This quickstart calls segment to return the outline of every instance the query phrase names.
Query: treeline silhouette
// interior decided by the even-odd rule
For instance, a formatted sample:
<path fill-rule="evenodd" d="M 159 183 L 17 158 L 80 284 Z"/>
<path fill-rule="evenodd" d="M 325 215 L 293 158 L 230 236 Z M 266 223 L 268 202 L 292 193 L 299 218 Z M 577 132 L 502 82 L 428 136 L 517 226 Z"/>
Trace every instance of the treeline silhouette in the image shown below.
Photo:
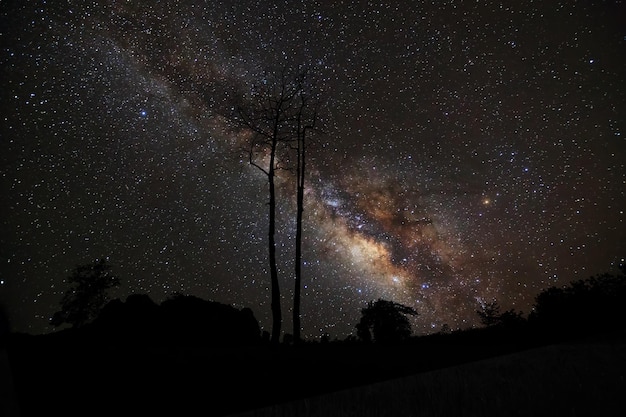
<path fill-rule="evenodd" d="M 110 340 L 124 339 L 154 343 L 221 345 L 242 345 L 257 344 L 268 337 L 262 338 L 258 322 L 250 309 L 237 310 L 233 307 L 191 296 L 177 294 L 158 305 L 146 295 L 136 294 L 130 295 L 125 302 L 118 300 L 109 301 L 107 290 L 120 284 L 120 279 L 112 274 L 108 259 L 99 259 L 90 264 L 76 267 L 68 279 L 71 285 L 61 300 L 61 310 L 55 313 L 50 322 L 57 327 L 67 323 L 82 333 Z M 626 322 L 626 264 L 621 264 L 617 274 L 606 273 L 579 280 L 562 287 L 553 286 L 540 292 L 530 313 L 526 318 L 523 312 L 512 309 L 502 312 L 497 300 L 481 303 L 476 312 L 484 329 L 464 329 L 453 332 L 446 325 L 440 334 L 491 335 L 496 334 L 509 335 L 519 339 L 536 339 L 534 343 L 549 342 L 623 333 Z M 361 312 L 361 319 L 354 327 L 356 336 L 352 334 L 342 341 L 351 342 L 398 344 L 413 339 L 410 322 L 406 316 L 416 316 L 420 313 L 413 308 L 391 301 L 380 299 L 369 303 Z M 292 344 L 296 339 L 287 333 L 283 339 L 286 344 Z M 330 342 L 328 334 L 319 341 Z"/>
<path fill-rule="evenodd" d="M 61 414 L 66 415 L 118 415 L 122 406 L 124 415 L 166 414 L 183 415 L 201 412 L 218 416 L 389 379 L 456 365 L 535 347 L 564 342 L 624 342 L 626 327 L 626 271 L 622 265 L 619 274 L 602 274 L 561 287 L 548 288 L 537 295 L 533 310 L 528 316 L 513 310 L 501 312 L 497 301 L 483 304 L 477 313 L 484 327 L 452 331 L 448 328 L 432 335 L 412 336 L 408 316 L 419 314 L 415 309 L 387 300 L 372 301 L 363 308 L 353 336 L 332 340 L 328 336 L 298 344 L 270 343 L 269 334 L 262 335 L 258 322 L 249 308 L 242 309 L 192 296 L 178 294 L 158 304 L 145 294 L 133 294 L 122 300 L 108 301 L 89 323 L 82 320 L 51 334 L 35 336 L 11 333 L 6 344 L 21 415 Z M 106 296 L 93 289 L 68 293 L 94 298 L 96 305 Z M 74 298 L 67 296 L 62 304 L 61 317 L 65 308 L 74 308 Z M 75 302 L 93 312 L 91 303 L 84 299 Z"/>
<path fill-rule="evenodd" d="M 511 309 L 501 313 L 498 301 L 483 304 L 476 312 L 490 334 L 498 334 L 521 340 L 525 338 L 536 344 L 541 344 L 601 338 L 623 338 L 626 334 L 626 264 L 621 264 L 617 274 L 606 273 L 575 281 L 563 287 L 552 286 L 542 291 L 537 295 L 532 310 L 525 319 L 523 313 Z"/>
<path fill-rule="evenodd" d="M 529 316 L 528 321 L 544 334 L 552 334 L 556 337 L 566 337 L 622 333 L 626 330 L 626 264 L 621 264 L 620 273 L 615 275 L 607 273 L 576 281 L 564 287 L 551 287 L 538 294 L 534 309 Z"/>
<path fill-rule="evenodd" d="M 135 294 L 128 297 L 125 302 L 114 300 L 108 303 L 97 318 L 88 328 L 90 333 L 111 341 L 124 340 L 132 342 L 177 345 L 216 346 L 253 345 L 261 342 L 260 325 L 249 308 L 239 310 L 231 306 L 186 295 L 178 294 L 164 301 L 159 306 L 146 294 Z"/>

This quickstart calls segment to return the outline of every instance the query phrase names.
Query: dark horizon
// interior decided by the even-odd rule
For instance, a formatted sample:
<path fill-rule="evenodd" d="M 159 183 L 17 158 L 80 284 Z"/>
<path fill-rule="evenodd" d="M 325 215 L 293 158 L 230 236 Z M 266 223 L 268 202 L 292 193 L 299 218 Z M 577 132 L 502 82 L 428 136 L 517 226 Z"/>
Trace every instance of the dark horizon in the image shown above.
<path fill-rule="evenodd" d="M 62 310 L 54 315 L 56 325 L 66 322 L 74 326 L 61 332 L 37 336 L 0 331 L 0 366 L 9 372 L 2 372 L 3 410 L 9 415 L 40 415 L 46 412 L 67 415 L 173 415 L 193 415 L 202 412 L 218 416 L 248 411 L 255 415 L 311 415 L 370 415 L 411 415 L 437 410 L 436 415 L 459 415 L 479 407 L 481 416 L 515 413 L 526 415 L 561 415 L 574 409 L 578 414 L 619 415 L 626 405 L 623 398 L 626 359 L 624 322 L 626 307 L 626 265 L 621 265 L 621 275 L 606 274 L 573 283 L 565 289 L 551 288 L 540 293 L 532 315 L 527 320 L 514 310 L 503 311 L 494 302 L 477 311 L 483 328 L 460 331 L 445 330 L 429 336 L 412 336 L 408 317 L 418 314 L 413 308 L 387 300 L 371 301 L 362 311 L 356 334 L 343 340 L 332 340 L 327 336 L 313 342 L 286 336 L 279 342 L 262 331 L 252 311 L 179 294 L 157 304 L 145 294 L 133 294 L 124 302 L 115 299 L 102 306 L 102 291 L 116 284 L 117 279 L 106 274 L 106 264 L 99 261 L 92 268 L 79 268 L 71 281 L 76 284 L 62 304 Z M 80 284 L 97 280 L 99 290 Z"/>
<path fill-rule="evenodd" d="M 626 275 L 600 277 L 570 286 L 566 292 L 551 290 L 543 292 L 534 317 L 528 321 L 510 312 L 482 316 L 485 328 L 410 338 L 402 319 L 389 308 L 403 315 L 415 313 L 411 308 L 380 300 L 368 305 L 370 311 L 362 311 L 358 339 L 306 341 L 296 344 L 286 339 L 279 344 L 271 343 L 269 333 L 263 336 L 250 310 L 242 310 L 190 296 L 177 295 L 157 306 L 147 295 L 133 295 L 125 302 L 115 300 L 105 306 L 93 322 L 57 333 L 37 336 L 13 333 L 2 340 L 0 364 L 11 371 L 1 377 L 6 386 L 4 410 L 11 415 L 39 415 L 48 411 L 68 416 L 121 414 L 192 415 L 203 412 L 218 416 L 250 411 L 251 415 L 275 415 L 280 409 L 284 415 L 344 415 L 411 415 L 436 410 L 438 415 L 459 415 L 480 406 L 480 415 L 504 415 L 513 411 L 522 415 L 561 415 L 570 409 L 584 415 L 619 415 L 625 404 L 622 398 L 626 365 L 624 322 Z M 365 335 L 365 325 L 374 333 Z"/>

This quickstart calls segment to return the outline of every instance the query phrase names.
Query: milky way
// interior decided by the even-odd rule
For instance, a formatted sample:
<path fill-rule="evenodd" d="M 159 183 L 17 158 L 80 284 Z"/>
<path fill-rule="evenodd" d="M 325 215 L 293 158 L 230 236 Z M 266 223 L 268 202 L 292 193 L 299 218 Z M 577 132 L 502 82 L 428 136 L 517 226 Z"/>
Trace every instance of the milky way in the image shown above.
<path fill-rule="evenodd" d="M 626 255 L 624 216 L 626 187 L 624 119 L 626 112 L 626 6 L 620 2 L 415 2 L 402 6 L 373 2 L 304 2 L 114 1 L 42 1 L 1 3 L 1 96 L 2 237 L 0 241 L 0 298 L 15 331 L 50 332 L 48 321 L 67 287 L 64 281 L 73 267 L 106 255 L 123 283 L 113 297 L 142 292 L 159 302 L 177 291 L 252 309 L 264 328 L 269 330 L 269 278 L 267 268 L 267 180 L 240 152 L 247 136 L 228 121 L 239 97 L 262 79 L 265 70 L 285 66 L 313 68 L 320 81 L 318 95 L 324 99 L 326 134 L 316 136 L 311 144 L 304 222 L 303 333 L 310 338 L 327 333 L 341 338 L 353 332 L 363 305 L 380 297 L 413 306 L 420 314 L 413 323 L 416 334 L 477 325 L 476 310 L 479 301 L 497 299 L 503 308 L 530 311 L 535 295 L 544 288 L 610 270 Z M 279 177 L 278 250 L 283 310 L 291 309 L 295 217 L 292 177 L 286 172 Z"/>

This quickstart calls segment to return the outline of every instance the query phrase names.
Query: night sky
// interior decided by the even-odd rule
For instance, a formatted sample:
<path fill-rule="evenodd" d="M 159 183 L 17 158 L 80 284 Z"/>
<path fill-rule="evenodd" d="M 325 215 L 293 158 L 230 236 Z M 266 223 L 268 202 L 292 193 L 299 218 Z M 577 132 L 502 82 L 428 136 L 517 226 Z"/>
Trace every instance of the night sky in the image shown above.
<path fill-rule="evenodd" d="M 626 3 L 621 1 L 414 1 L 410 2 L 340 1 L 37 1 L 1 1 L 0 6 L 1 119 L 0 148 L 1 180 L 0 297 L 14 331 L 37 333 L 52 331 L 48 323 L 68 285 L 64 280 L 75 266 L 108 256 L 123 285 L 110 294 L 123 299 L 131 293 L 148 293 L 157 303 L 177 292 L 253 309 L 263 328 L 271 330 L 267 251 L 267 178 L 241 155 L 241 135 L 227 121 L 238 95 L 262 80 L 265 69 L 305 65 L 319 78 L 318 94 L 325 99 L 326 134 L 311 139 L 304 223 L 303 337 L 316 338 L 325 333 L 342 338 L 351 333 L 367 301 L 383 298 L 413 306 L 420 314 L 413 323 L 415 335 L 476 325 L 478 303 L 497 299 L 502 308 L 529 312 L 538 291 L 611 270 L 626 256 L 626 136 Z M 285 331 L 291 332 L 295 214 L 293 177 L 285 170 L 279 179 L 278 254 Z"/>

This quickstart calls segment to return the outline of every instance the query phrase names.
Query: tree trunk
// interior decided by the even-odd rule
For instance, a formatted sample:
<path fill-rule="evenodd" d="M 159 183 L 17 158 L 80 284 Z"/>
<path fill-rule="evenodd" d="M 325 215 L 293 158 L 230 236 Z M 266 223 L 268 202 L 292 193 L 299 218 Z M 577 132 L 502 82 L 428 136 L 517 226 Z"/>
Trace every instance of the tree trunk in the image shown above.
<path fill-rule="evenodd" d="M 274 177 L 275 173 L 274 164 L 277 145 L 277 135 L 273 136 L 272 140 L 269 169 L 268 171 L 269 193 L 269 229 L 268 233 L 269 241 L 269 257 L 271 285 L 271 300 L 272 324 L 271 343 L 278 344 L 280 340 L 282 321 L 278 275 L 276 261 L 275 228 L 275 209 L 276 203 Z"/>
<path fill-rule="evenodd" d="M 294 343 L 299 343 L 301 339 L 300 303 L 301 295 L 301 276 L 302 272 L 301 268 L 302 226 L 303 210 L 304 188 L 305 158 L 305 152 L 304 133 L 301 139 L 298 137 L 298 142 L 297 151 L 298 155 L 297 168 L 297 208 L 295 262 L 295 280 L 294 297 L 293 320 L 293 329 Z"/>
<path fill-rule="evenodd" d="M 297 214 L 294 304 L 293 312 L 294 340 L 298 343 L 301 339 L 301 325 L 300 308 L 302 273 L 302 231 L 305 165 L 305 140 L 307 129 L 313 129 L 317 116 L 317 110 L 311 110 L 305 82 L 306 71 L 295 75 L 284 69 L 281 73 L 276 75 L 273 80 L 265 80 L 255 96 L 259 100 L 249 113 L 240 110 L 240 118 L 244 126 L 250 129 L 254 135 L 250 144 L 249 163 L 267 175 L 269 186 L 269 216 L 268 247 L 270 268 L 272 324 L 271 343 L 280 343 L 282 323 L 281 302 L 276 256 L 276 198 L 275 181 L 278 145 L 291 146 L 295 140 L 297 144 Z M 269 148 L 270 154 L 269 166 L 266 168 L 263 162 L 257 164 L 255 157 L 264 154 Z"/>

